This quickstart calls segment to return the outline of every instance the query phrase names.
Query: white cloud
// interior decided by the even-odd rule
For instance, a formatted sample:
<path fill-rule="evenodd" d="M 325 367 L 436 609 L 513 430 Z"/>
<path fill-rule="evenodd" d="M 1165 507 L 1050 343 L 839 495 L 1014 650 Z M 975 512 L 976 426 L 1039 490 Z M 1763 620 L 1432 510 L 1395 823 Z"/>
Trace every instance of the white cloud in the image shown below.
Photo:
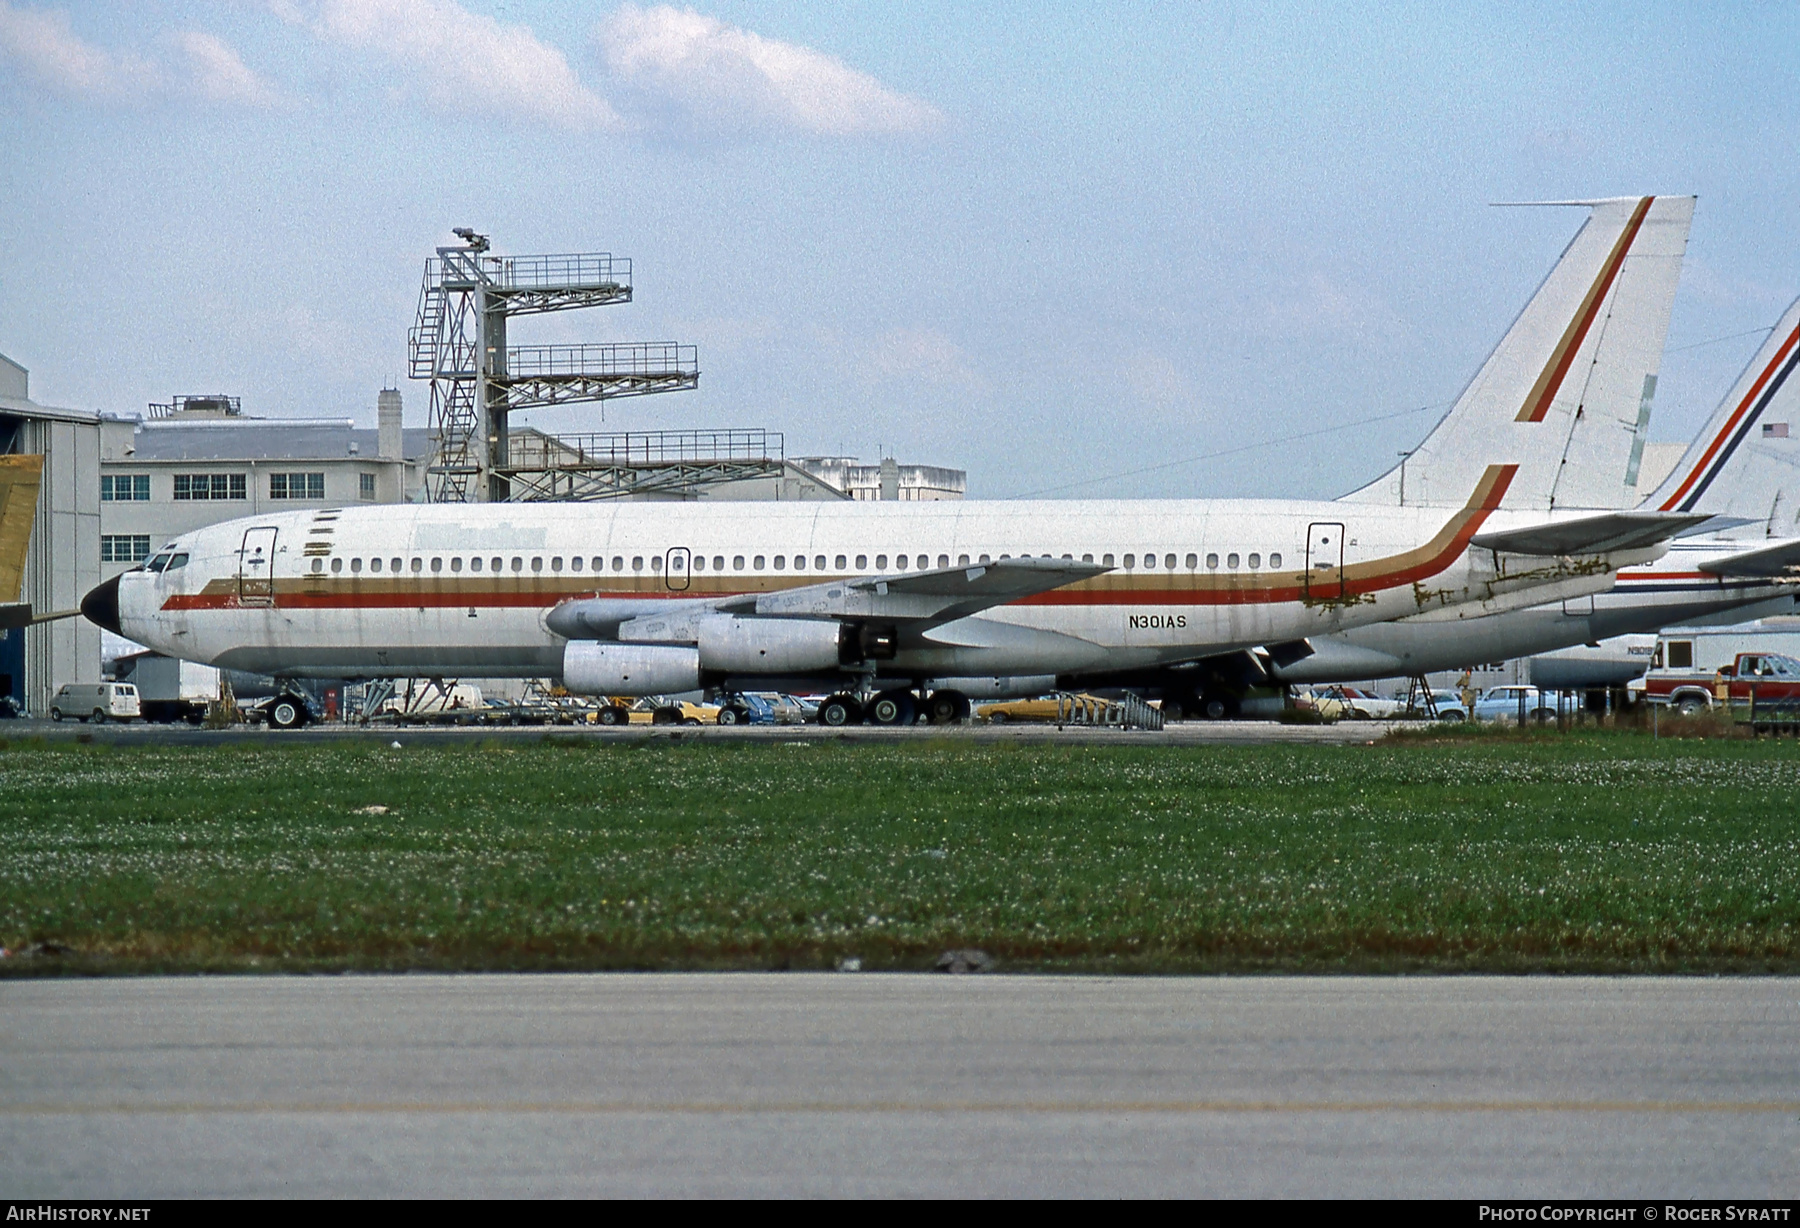
<path fill-rule="evenodd" d="M 72 96 L 143 104 L 166 96 L 188 96 L 219 102 L 266 106 L 279 100 L 276 91 L 251 71 L 231 46 L 215 36 L 199 31 L 177 32 L 166 41 L 179 61 L 173 68 L 130 50 L 112 50 L 87 42 L 73 32 L 68 16 L 59 10 L 22 10 L 0 0 L 0 54 L 22 65 L 44 84 Z"/>
<path fill-rule="evenodd" d="M 183 82 L 189 91 L 213 101 L 261 106 L 271 105 L 279 100 L 276 91 L 247 67 L 234 48 L 215 36 L 201 31 L 184 31 L 173 35 L 173 43 L 184 60 L 188 72 Z"/>
<path fill-rule="evenodd" d="M 322 38 L 348 46 L 376 51 L 409 70 L 434 104 L 452 110 L 489 112 L 579 130 L 618 128 L 623 123 L 611 106 L 581 83 L 561 50 L 543 41 L 524 25 L 505 25 L 485 15 L 472 13 L 450 0 L 316 0 L 312 4 L 281 0 L 273 6 L 278 15 L 304 23 Z"/>
<path fill-rule="evenodd" d="M 814 49 L 761 36 L 694 12 L 663 5 L 645 9 L 626 3 L 595 27 L 604 64 L 622 89 L 621 104 L 650 118 L 712 132 L 789 127 L 826 135 L 909 132 L 928 128 L 941 121 L 941 114 L 929 104 L 891 90 L 872 77 Z"/>
<path fill-rule="evenodd" d="M 45 84 L 70 95 L 112 99 L 139 100 L 159 92 L 164 86 L 163 73 L 152 61 L 129 51 L 112 51 L 87 42 L 73 32 L 68 16 L 61 11 L 20 9 L 0 1 L 0 52 L 23 66 Z"/>

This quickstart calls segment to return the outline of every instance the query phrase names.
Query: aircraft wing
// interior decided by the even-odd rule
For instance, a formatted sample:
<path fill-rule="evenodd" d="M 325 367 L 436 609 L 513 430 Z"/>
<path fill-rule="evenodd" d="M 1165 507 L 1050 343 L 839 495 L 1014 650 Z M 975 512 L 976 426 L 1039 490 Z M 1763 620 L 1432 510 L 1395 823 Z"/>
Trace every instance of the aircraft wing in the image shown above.
<path fill-rule="evenodd" d="M 839 579 L 771 593 L 749 593 L 721 598 L 583 598 L 563 602 L 546 615 L 548 629 L 567 638 L 611 638 L 625 620 L 656 615 L 687 616 L 710 611 L 768 617 L 873 619 L 921 630 L 998 605 L 1105 573 L 1110 567 L 1061 559 L 1020 558 L 895 575 Z"/>
<path fill-rule="evenodd" d="M 1109 567 L 1066 559 L 1016 558 L 927 571 L 833 581 L 773 593 L 750 594 L 714 603 L 722 611 L 763 616 L 865 618 L 901 623 L 938 624 L 1106 573 Z"/>
<path fill-rule="evenodd" d="M 1470 541 L 1473 546 L 1508 553 L 1543 556 L 1565 556 L 1642 548 L 1681 535 L 1683 531 L 1711 519 L 1707 514 L 1622 511 L 1476 534 Z"/>
<path fill-rule="evenodd" d="M 1792 578 L 1800 577 L 1800 540 L 1788 540 L 1712 560 L 1699 565 L 1699 570 L 1718 576 Z"/>

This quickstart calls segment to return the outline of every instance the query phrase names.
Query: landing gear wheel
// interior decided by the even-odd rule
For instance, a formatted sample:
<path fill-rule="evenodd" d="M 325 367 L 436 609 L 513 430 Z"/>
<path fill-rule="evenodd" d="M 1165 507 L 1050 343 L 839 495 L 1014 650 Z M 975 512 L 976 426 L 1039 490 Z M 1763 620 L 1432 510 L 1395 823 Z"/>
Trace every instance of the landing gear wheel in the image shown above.
<path fill-rule="evenodd" d="M 951 690 L 934 691 L 926 702 L 926 715 L 930 724 L 939 725 L 962 723 L 969 719 L 971 708 L 968 698 L 960 692 Z"/>
<path fill-rule="evenodd" d="M 609 704 L 600 708 L 597 714 L 597 720 L 600 725 L 612 727 L 628 724 L 629 720 L 628 710 L 619 705 Z"/>
<path fill-rule="evenodd" d="M 306 710 L 302 701 L 290 696 L 282 696 L 269 709 L 269 720 L 272 727 L 284 730 L 297 729 L 306 722 Z"/>
<path fill-rule="evenodd" d="M 861 706 L 853 696 L 838 694 L 830 697 L 819 705 L 817 720 L 820 725 L 828 727 L 842 727 L 861 723 L 863 713 Z"/>
<path fill-rule="evenodd" d="M 906 690 L 890 690 L 879 694 L 871 701 L 867 709 L 867 716 L 874 724 L 886 726 L 912 725 L 916 718 L 916 707 L 913 695 Z"/>
<path fill-rule="evenodd" d="M 1201 698 L 1200 710 L 1207 720 L 1223 720 L 1236 716 L 1238 712 L 1238 705 L 1236 700 L 1223 696 L 1214 695 Z"/>

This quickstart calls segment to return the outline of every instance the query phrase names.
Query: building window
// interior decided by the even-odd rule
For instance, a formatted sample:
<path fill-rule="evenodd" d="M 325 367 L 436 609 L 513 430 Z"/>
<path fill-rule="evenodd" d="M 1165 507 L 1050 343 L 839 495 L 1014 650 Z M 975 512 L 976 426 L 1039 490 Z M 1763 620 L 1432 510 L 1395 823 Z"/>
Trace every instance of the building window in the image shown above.
<path fill-rule="evenodd" d="M 373 501 L 376 497 L 376 474 L 364 472 L 358 474 L 359 492 L 359 498 L 366 501 Z"/>
<path fill-rule="evenodd" d="M 101 535 L 101 562 L 106 563 L 127 563 L 144 561 L 150 555 L 150 537 L 146 535 Z"/>
<path fill-rule="evenodd" d="M 148 474 L 136 475 L 102 475 L 101 480 L 101 501 L 148 501 L 150 497 L 150 480 Z"/>
<path fill-rule="evenodd" d="M 324 473 L 270 473 L 270 498 L 274 500 L 293 499 L 323 500 L 325 496 Z"/>
<path fill-rule="evenodd" d="M 246 477 L 242 474 L 176 474 L 173 479 L 174 486 L 173 497 L 176 501 L 241 500 L 247 497 Z"/>

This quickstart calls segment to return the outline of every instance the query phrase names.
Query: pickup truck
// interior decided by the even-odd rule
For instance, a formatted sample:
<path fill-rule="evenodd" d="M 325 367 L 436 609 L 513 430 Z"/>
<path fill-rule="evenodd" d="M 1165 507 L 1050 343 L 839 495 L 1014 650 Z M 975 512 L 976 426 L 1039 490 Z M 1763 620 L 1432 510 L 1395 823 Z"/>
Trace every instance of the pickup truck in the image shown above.
<path fill-rule="evenodd" d="M 1790 723 L 1800 718 L 1800 659 L 1776 653 L 1752 652 L 1739 654 L 1733 664 L 1721 668 L 1715 677 L 1714 700 L 1728 708 L 1737 719 L 1756 724 L 1775 722 Z"/>

